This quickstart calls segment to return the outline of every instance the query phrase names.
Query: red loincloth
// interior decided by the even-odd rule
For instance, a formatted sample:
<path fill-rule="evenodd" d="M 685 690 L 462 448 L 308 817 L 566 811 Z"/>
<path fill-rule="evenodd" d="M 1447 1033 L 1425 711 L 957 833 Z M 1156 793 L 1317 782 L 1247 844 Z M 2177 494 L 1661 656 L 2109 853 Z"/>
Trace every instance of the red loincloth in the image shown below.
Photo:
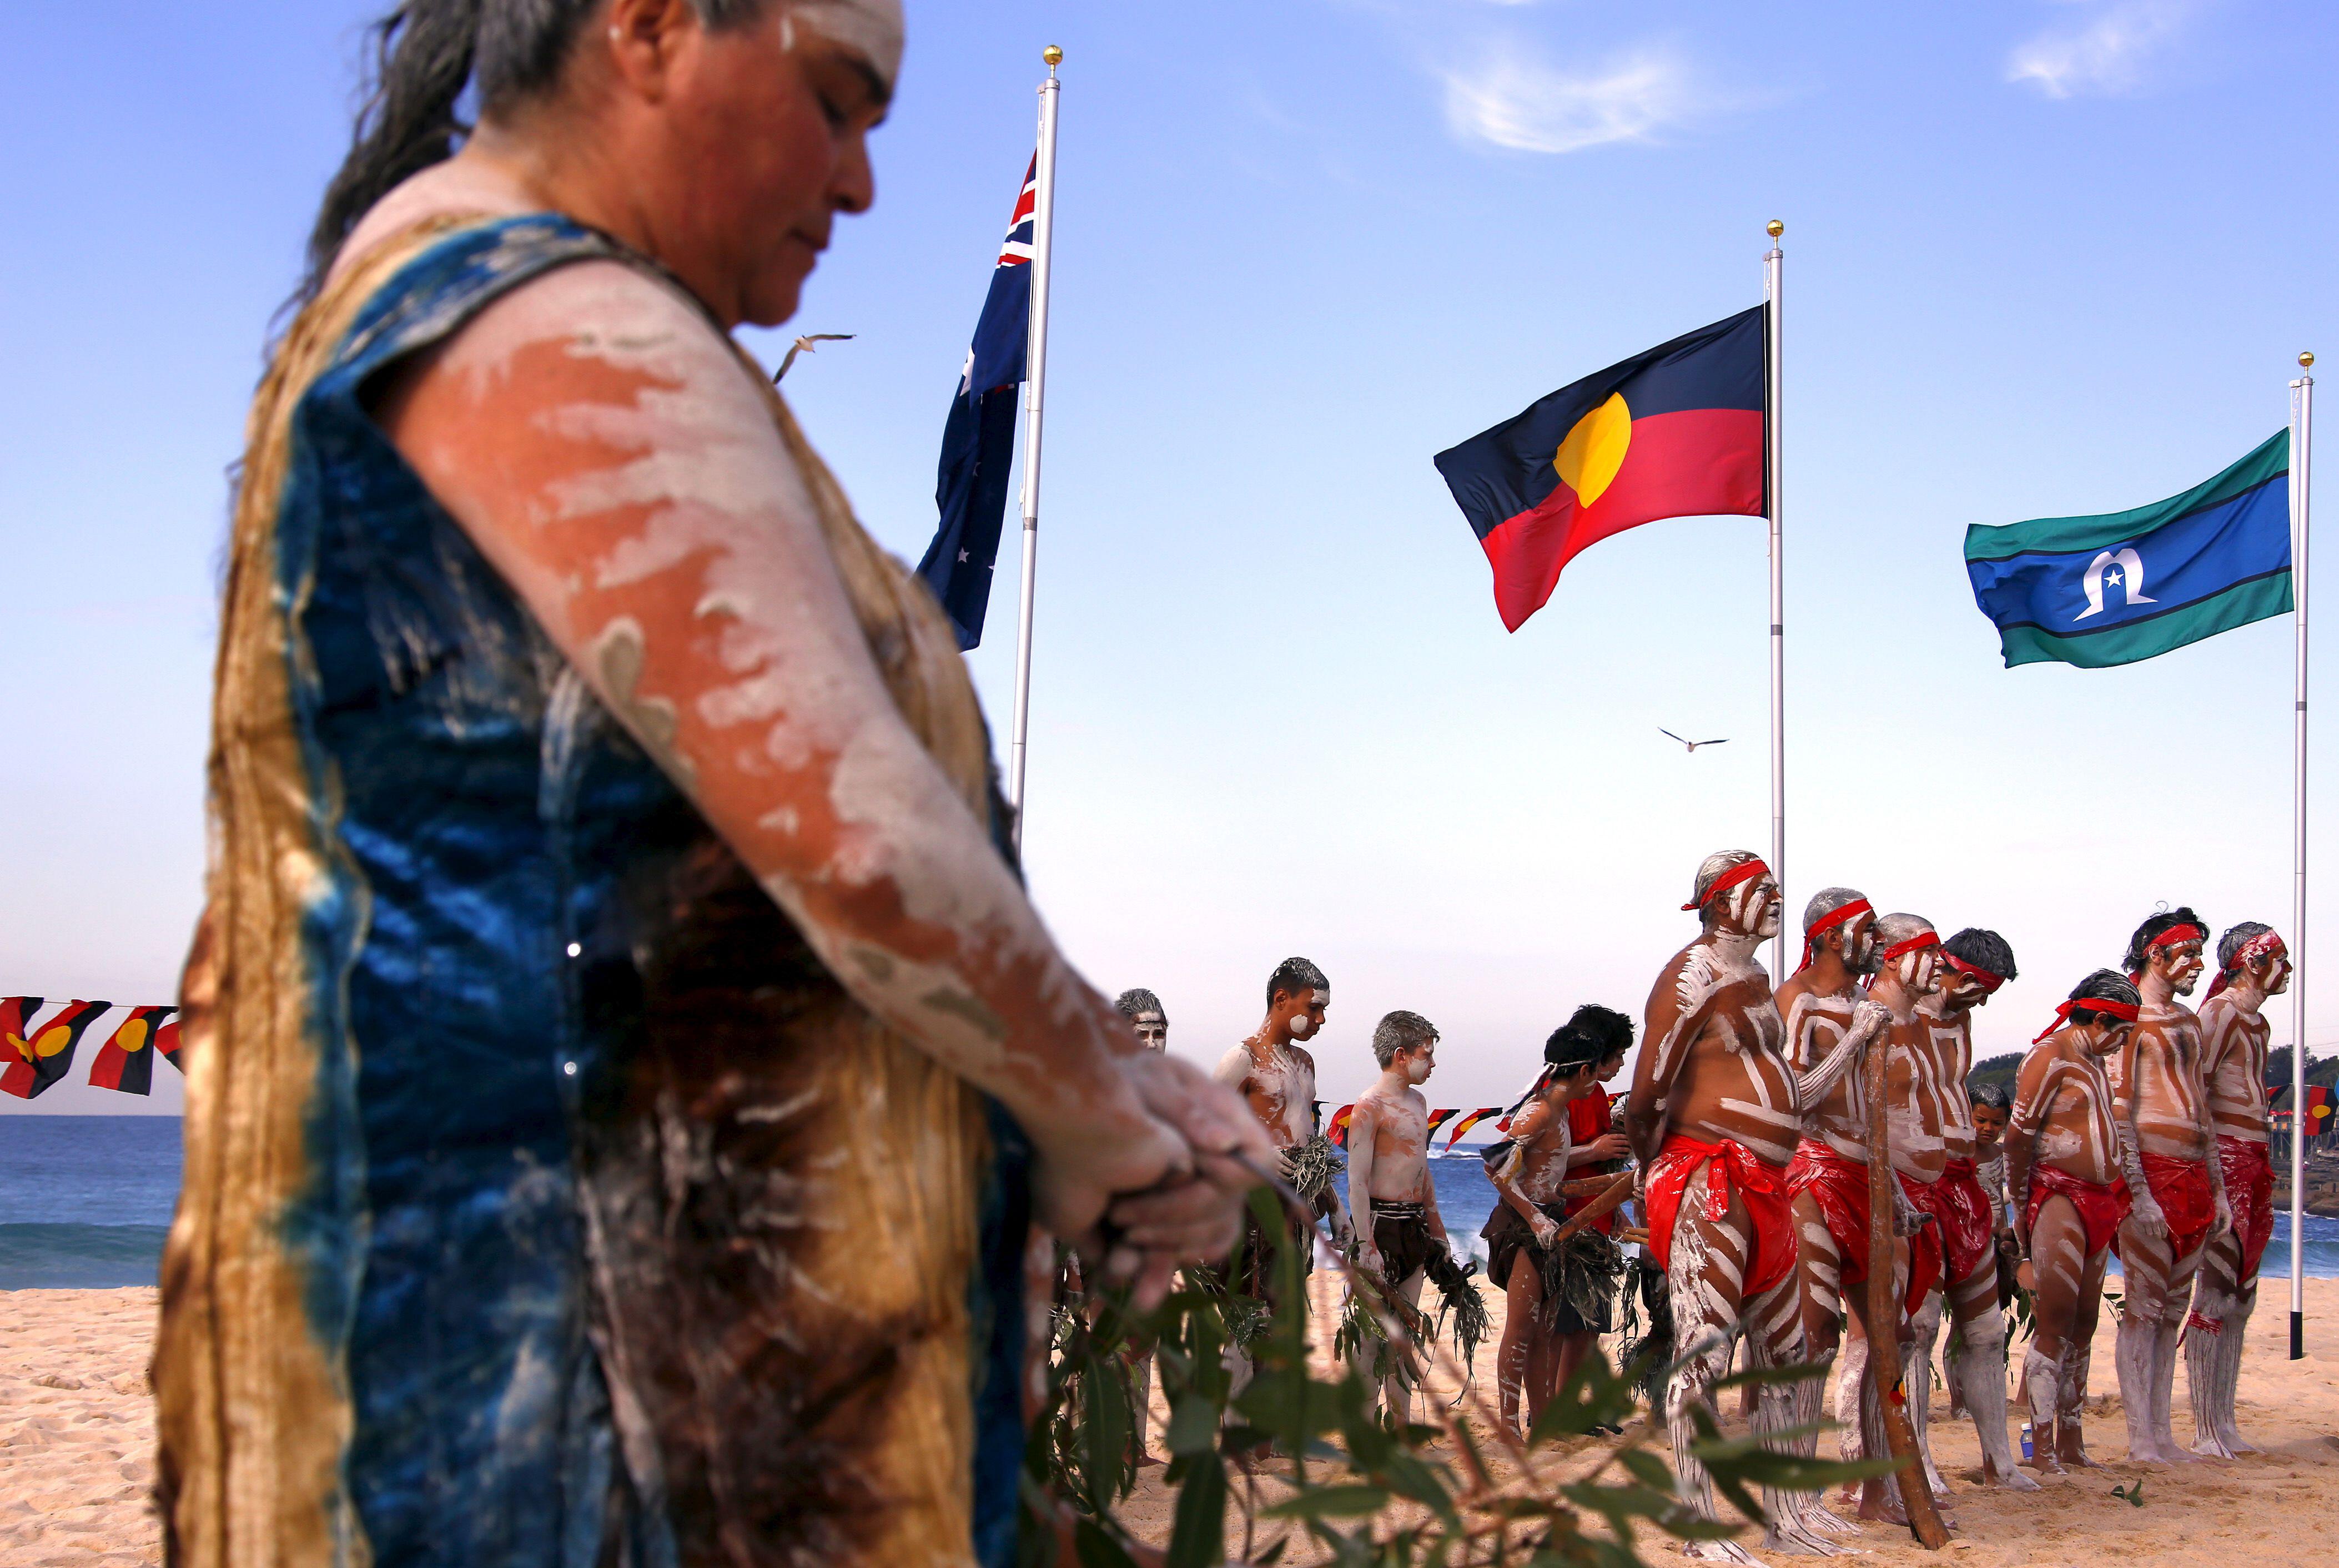
<path fill-rule="evenodd" d="M 2267 1143 L 2220 1134 L 2216 1140 L 2226 1194 L 2242 1254 L 2238 1280 L 2245 1282 L 2255 1276 L 2271 1237 L 2274 1211 L 2272 1203 L 2273 1178 Z"/>
<path fill-rule="evenodd" d="M 2083 1224 L 2087 1254 L 2091 1257 L 2114 1242 L 2118 1228 L 2132 1207 L 2132 1198 L 2123 1180 L 2106 1184 L 2093 1183 L 2050 1166 L 2039 1164 L 2031 1167 L 2024 1219 L 2025 1234 L 2031 1232 L 2047 1197 L 2059 1193 L 2073 1204 Z"/>
<path fill-rule="evenodd" d="M 1579 1148 L 1613 1130 L 1613 1121 L 1609 1100 L 1604 1091 L 1596 1090 L 1568 1102 L 1571 1144 Z M 1589 1223 L 1587 1228 L 1613 1237 L 1617 1219 L 1614 1208 Z M 1588 1193 L 1580 1197 L 1565 1198 L 1565 1214 L 1570 1217 L 1597 1200 L 1598 1193 Z M 1614 1173 L 1623 1168 L 1614 1161 L 1603 1161 L 1583 1167 L 1584 1177 Z"/>
<path fill-rule="evenodd" d="M 2161 1209 L 2168 1228 L 2172 1262 L 2191 1256 L 2204 1244 L 2214 1218 L 2214 1198 L 2206 1160 L 2187 1160 L 2147 1152 L 2139 1155 L 2149 1192 Z"/>
<path fill-rule="evenodd" d="M 1921 1209 L 1935 1216 L 1939 1246 L 1945 1255 L 1947 1281 L 1964 1280 L 1990 1263 L 1994 1256 L 1995 1217 L 1989 1198 L 1978 1179 L 1975 1160 L 1952 1158 L 1947 1161 L 1942 1176 L 1931 1184 L 1905 1183 L 1912 1201 Z"/>
<path fill-rule="evenodd" d="M 1688 1183 L 1700 1167 L 1711 1159 L 1704 1213 L 1709 1222 L 1723 1219 L 1733 1192 L 1743 1205 L 1752 1221 L 1751 1253 L 1743 1273 L 1742 1299 L 1751 1299 L 1772 1288 L 1793 1272 L 1797 1260 L 1791 1214 L 1784 1182 L 1785 1171 L 1732 1139 L 1710 1144 L 1676 1132 L 1669 1136 L 1647 1170 L 1645 1209 L 1649 1226 L 1649 1247 L 1661 1268 L 1668 1269 L 1678 1210 Z"/>
<path fill-rule="evenodd" d="M 1866 1163 L 1850 1160 L 1819 1140 L 1807 1139 L 1800 1143 L 1787 1176 L 1790 1194 L 1811 1194 L 1841 1254 L 1839 1280 L 1846 1289 L 1868 1279 L 1870 1217 L 1870 1169 Z M 1927 1227 L 1907 1239 L 1910 1248 L 1910 1276 L 1904 1298 L 1904 1308 L 1912 1314 L 1941 1275 L 1941 1245 L 1933 1227 Z M 1915 1202 L 1918 1189 L 1902 1179 L 1902 1188 Z"/>

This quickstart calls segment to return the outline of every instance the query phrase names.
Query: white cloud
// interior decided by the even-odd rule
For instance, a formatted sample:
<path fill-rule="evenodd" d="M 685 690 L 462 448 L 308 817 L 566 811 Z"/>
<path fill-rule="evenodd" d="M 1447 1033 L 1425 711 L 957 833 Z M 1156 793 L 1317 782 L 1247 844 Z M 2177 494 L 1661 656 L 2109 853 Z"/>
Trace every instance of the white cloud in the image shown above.
<path fill-rule="evenodd" d="M 2087 94 L 2117 94 L 2143 86 L 2152 58 L 2172 41 L 2200 7 L 2198 0 L 2118 0 L 2099 7 L 2081 25 L 2050 29 L 2018 46 L 2009 56 L 2006 78 L 2010 82 L 2029 84 L 2048 97 L 2061 99 Z"/>
<path fill-rule="evenodd" d="M 1554 67 L 1523 44 L 1515 42 L 1486 50 L 1472 62 L 1442 69 L 1447 118 L 1456 134 L 1521 151 L 1562 153 L 1612 143 L 1649 141 L 1666 127 L 1688 119 L 1696 101 L 1688 67 L 1670 51 L 1653 47 L 1614 58 L 1594 74 L 1579 75 Z"/>

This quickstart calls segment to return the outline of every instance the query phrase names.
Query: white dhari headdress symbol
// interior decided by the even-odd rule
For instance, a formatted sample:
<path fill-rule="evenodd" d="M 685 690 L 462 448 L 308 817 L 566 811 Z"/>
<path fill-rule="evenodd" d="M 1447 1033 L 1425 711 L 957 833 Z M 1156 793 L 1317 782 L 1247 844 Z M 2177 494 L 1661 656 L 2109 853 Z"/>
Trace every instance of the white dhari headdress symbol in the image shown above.
<path fill-rule="evenodd" d="M 2121 588 L 2125 603 L 2129 606 L 2157 603 L 2144 594 L 2145 577 L 2144 567 L 2137 551 L 2132 547 L 2098 553 L 2084 574 L 2082 587 L 2088 607 L 2074 618 L 2081 621 L 2103 611 L 2107 579 Z"/>

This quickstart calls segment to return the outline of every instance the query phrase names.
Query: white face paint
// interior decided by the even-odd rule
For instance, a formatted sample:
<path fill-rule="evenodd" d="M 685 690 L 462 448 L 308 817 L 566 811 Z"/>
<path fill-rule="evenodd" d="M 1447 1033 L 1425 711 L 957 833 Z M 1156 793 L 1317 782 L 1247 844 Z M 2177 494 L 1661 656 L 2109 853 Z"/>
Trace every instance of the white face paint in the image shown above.
<path fill-rule="evenodd" d="M 1311 992 L 1307 1007 L 1290 1020 L 1289 1030 L 1294 1040 L 1302 1041 L 1313 1038 L 1320 1030 L 1324 1013 L 1329 1003 L 1328 991 L 1317 990 Z"/>
<path fill-rule="evenodd" d="M 890 95 L 896 84 L 903 47 L 903 21 L 900 0 L 785 0 L 781 25 L 784 43 L 793 49 L 797 25 L 863 54 Z"/>
<path fill-rule="evenodd" d="M 2188 942 L 2158 950 L 2156 956 L 2177 995 L 2192 994 L 2205 968 L 2200 943 Z"/>
<path fill-rule="evenodd" d="M 1416 1051 L 1409 1053 L 1406 1067 L 1406 1080 L 1416 1087 L 1426 1081 L 1432 1074 L 1435 1065 L 1434 1059 L 1436 1041 L 1433 1039 Z"/>
<path fill-rule="evenodd" d="M 1138 1014 L 1131 1021 L 1132 1029 L 1141 1044 L 1150 1050 L 1167 1051 L 1168 1028 L 1165 1017 L 1159 1012 L 1146 1011 Z"/>

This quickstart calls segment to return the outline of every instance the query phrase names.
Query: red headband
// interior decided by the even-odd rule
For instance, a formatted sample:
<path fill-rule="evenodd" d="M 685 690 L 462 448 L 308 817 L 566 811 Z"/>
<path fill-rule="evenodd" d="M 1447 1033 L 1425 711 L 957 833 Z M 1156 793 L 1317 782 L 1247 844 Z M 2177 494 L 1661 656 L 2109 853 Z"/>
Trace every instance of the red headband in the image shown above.
<path fill-rule="evenodd" d="M 1992 994 L 2005 983 L 2005 977 L 1992 972 L 1961 960 L 1945 949 L 1943 954 L 1944 959 L 1953 968 L 1980 983 L 1986 994 Z"/>
<path fill-rule="evenodd" d="M 2075 1010 L 2087 1009 L 2131 1023 L 2135 1021 L 2138 1014 L 2137 1005 L 2102 999 L 2079 998 L 2067 1001 L 2058 1005 L 2054 1021 L 2034 1039 L 2034 1044 L 2042 1041 L 2068 1023 L 2070 1013 Z"/>
<path fill-rule="evenodd" d="M 1806 939 L 1800 967 L 1807 967 L 1812 961 L 1815 951 L 1815 939 L 1825 931 L 1849 922 L 1864 913 L 1872 913 L 1872 906 L 1867 899 L 1860 898 L 1831 912 L 1806 928 Z"/>
<path fill-rule="evenodd" d="M 1886 949 L 1879 959 L 1880 970 L 1901 956 L 1930 947 L 1939 947 L 1940 943 L 1937 932 L 1928 931 Z"/>
<path fill-rule="evenodd" d="M 2188 923 L 2180 923 L 2167 929 L 2148 940 L 2147 944 L 2147 950 L 2189 940 L 2206 942 L 2207 933 L 2200 927 Z"/>
<path fill-rule="evenodd" d="M 2285 947 L 2276 932 L 2268 930 L 2253 938 L 2236 952 L 2231 963 L 2224 967 L 2212 981 L 2205 1000 L 2216 996 L 2229 984 L 2234 974 L 2251 960 L 2266 957 Z"/>
<path fill-rule="evenodd" d="M 1719 875 L 1704 892 L 1681 907 L 1683 912 L 1698 911 L 1715 895 L 1755 878 L 1769 874 L 1769 867 L 1759 858 L 1754 858 L 1740 864 Z"/>

